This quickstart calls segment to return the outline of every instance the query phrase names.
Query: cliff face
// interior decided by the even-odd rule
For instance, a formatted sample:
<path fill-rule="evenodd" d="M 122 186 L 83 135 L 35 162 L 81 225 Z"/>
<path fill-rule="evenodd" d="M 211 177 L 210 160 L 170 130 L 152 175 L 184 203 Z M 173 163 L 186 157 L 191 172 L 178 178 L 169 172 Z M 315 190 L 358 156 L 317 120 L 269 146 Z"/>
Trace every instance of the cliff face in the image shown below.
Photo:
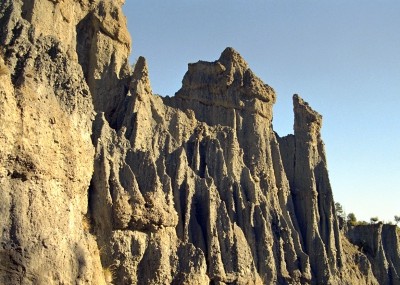
<path fill-rule="evenodd" d="M 339 231 L 327 169 L 324 146 L 320 136 L 322 117 L 297 95 L 293 97 L 295 119 L 294 134 L 281 138 L 272 129 L 272 108 L 276 98 L 275 91 L 254 75 L 243 58 L 233 48 L 227 48 L 216 61 L 190 64 L 181 88 L 173 98 L 153 96 L 145 58 L 140 58 L 132 71 L 127 63 L 130 43 L 121 9 L 122 1 L 87 1 L 7 0 L 0 3 L 1 48 L 0 115 L 0 163 L 1 214 L 0 283 L 9 284 L 327 284 L 379 284 L 396 284 L 399 246 L 396 232 L 381 231 L 380 252 L 385 252 L 385 260 L 358 249 Z M 362 234 L 353 231 L 350 240 L 357 245 Z"/>
<path fill-rule="evenodd" d="M 294 210 L 299 226 L 299 232 L 302 237 L 303 245 L 310 258 L 311 267 L 320 268 L 314 271 L 319 282 L 327 283 L 329 278 L 325 273 L 336 275 L 343 265 L 343 257 L 339 235 L 338 224 L 334 210 L 332 191 L 330 186 L 323 143 L 320 137 L 320 131 L 322 123 L 322 117 L 308 106 L 298 95 L 293 96 L 295 120 L 294 127 L 294 136 L 290 135 L 280 139 L 281 151 L 286 172 L 293 198 Z"/>
<path fill-rule="evenodd" d="M 129 50 L 129 38 L 126 33 L 125 20 L 121 13 L 120 3 L 113 1 L 57 1 L 5 0 L 0 2 L 0 41 L 1 45 L 0 112 L 0 191 L 1 195 L 0 212 L 1 243 L 0 248 L 0 284 L 105 284 L 98 247 L 94 236 L 89 234 L 86 214 L 88 210 L 88 190 L 93 172 L 94 148 L 91 142 L 92 124 L 98 99 L 94 96 L 97 86 L 106 85 L 115 97 L 124 96 L 119 92 L 124 76 L 129 77 L 129 70 L 123 72 Z M 87 33 L 92 46 L 92 57 L 83 64 L 81 59 L 85 57 L 79 46 L 80 38 Z M 97 19 L 101 26 L 87 24 L 83 30 L 81 22 L 90 15 L 91 19 Z M 85 80 L 85 69 L 88 75 Z M 107 79 L 101 78 L 107 74 Z"/>
<path fill-rule="evenodd" d="M 365 253 L 372 266 L 372 270 L 379 282 L 379 284 L 400 284 L 400 241 L 397 226 L 391 225 L 384 225 L 381 223 L 365 226 L 354 226 L 349 228 L 347 235 L 350 241 L 354 244 L 358 246 L 361 251 Z"/>

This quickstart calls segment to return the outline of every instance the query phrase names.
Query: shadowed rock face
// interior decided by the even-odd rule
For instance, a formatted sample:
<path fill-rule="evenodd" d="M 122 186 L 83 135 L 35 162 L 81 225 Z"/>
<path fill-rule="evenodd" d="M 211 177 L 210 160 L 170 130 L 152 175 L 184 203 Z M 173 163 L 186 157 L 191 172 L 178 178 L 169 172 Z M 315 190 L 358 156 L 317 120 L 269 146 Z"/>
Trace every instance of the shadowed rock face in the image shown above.
<path fill-rule="evenodd" d="M 1 55 L 0 108 L 0 187 L 2 199 L 0 209 L 2 235 L 0 239 L 0 284 L 338 284 L 387 284 L 397 284 L 399 247 L 395 229 L 376 231 L 377 239 L 364 241 L 372 248 L 378 248 L 380 258 L 368 251 L 362 252 L 350 243 L 338 229 L 323 143 L 320 136 L 322 117 L 298 96 L 294 96 L 294 134 L 281 138 L 272 129 L 272 108 L 276 98 L 275 91 L 254 75 L 243 58 L 233 48 L 227 48 L 216 61 L 190 64 L 181 88 L 173 98 L 154 96 L 152 92 L 146 60 L 141 56 L 132 71 L 127 63 L 130 42 L 121 8 L 123 1 L 87 1 L 7 0 L 0 3 Z M 350 240 L 358 245 L 364 242 L 362 230 L 352 229 L 349 233 Z"/>
<path fill-rule="evenodd" d="M 397 226 L 391 225 L 383 225 L 382 222 L 374 225 L 360 226 L 356 226 L 350 227 L 347 233 L 349 240 L 363 251 L 372 265 L 372 270 L 379 282 L 379 284 L 400 284 L 400 244 Z"/>

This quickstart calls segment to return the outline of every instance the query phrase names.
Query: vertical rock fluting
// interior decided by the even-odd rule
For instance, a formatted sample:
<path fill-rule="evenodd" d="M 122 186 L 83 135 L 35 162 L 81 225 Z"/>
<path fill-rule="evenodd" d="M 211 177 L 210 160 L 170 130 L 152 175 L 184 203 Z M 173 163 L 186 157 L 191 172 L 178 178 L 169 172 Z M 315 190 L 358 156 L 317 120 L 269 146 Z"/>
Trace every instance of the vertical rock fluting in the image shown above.
<path fill-rule="evenodd" d="M 334 208 L 333 198 L 327 170 L 324 146 L 320 136 L 320 131 L 322 124 L 322 117 L 297 95 L 293 95 L 293 99 L 295 119 L 294 126 L 294 136 L 290 135 L 281 139 L 284 165 L 287 173 L 293 199 L 295 212 L 305 251 L 310 257 L 310 263 L 318 283 L 327 284 L 331 277 L 337 275 L 338 269 L 342 267 L 341 247 L 338 226 Z"/>
<path fill-rule="evenodd" d="M 348 238 L 353 244 L 357 245 L 368 258 L 372 266 L 372 270 L 380 284 L 400 284 L 400 241 L 397 226 L 393 225 L 384 225 L 381 223 L 371 225 L 367 225 L 351 226 L 347 233 Z"/>
<path fill-rule="evenodd" d="M 254 75 L 243 58 L 233 48 L 227 48 L 215 62 L 200 61 L 189 66 L 181 88 L 173 98 L 153 96 L 146 60 L 140 56 L 132 72 L 128 64 L 130 41 L 121 7 L 123 0 L 5 0 L 0 3 L 0 147 L 0 189 L 1 193 L 0 284 L 375 284 L 398 284 L 399 245 L 395 227 L 376 230 L 376 239 L 363 241 L 361 229 L 349 230 L 350 240 L 365 249 L 358 250 L 338 230 L 323 144 L 320 137 L 321 117 L 298 96 L 294 96 L 294 134 L 281 138 L 272 129 L 272 108 L 276 98 L 275 91 Z"/>
<path fill-rule="evenodd" d="M 103 114 L 96 117 L 93 139 L 96 148 L 95 169 L 90 196 L 94 229 L 101 247 L 105 248 L 102 263 L 116 265 L 116 283 L 156 284 L 165 279 L 169 283 L 184 283 L 203 282 L 245 284 L 302 284 L 307 283 L 346 284 L 346 275 L 340 273 L 344 266 L 343 255 L 326 165 L 325 153 L 320 136 L 321 117 L 299 97 L 294 95 L 295 135 L 284 138 L 277 137 L 272 128 L 272 107 L 276 97 L 274 91 L 254 75 L 237 52 L 228 47 L 217 61 L 190 64 L 181 88 L 173 98 L 161 98 L 152 94 L 145 58 L 138 58 L 130 85 L 128 96 L 124 99 L 126 110 L 122 125 L 118 130 L 111 129 Z M 197 261 L 191 267 L 185 267 L 187 255 L 181 255 L 189 249 L 191 253 L 189 257 Z M 165 251 L 164 242 L 171 250 Z M 143 267 L 149 268 L 144 275 Z"/>
<path fill-rule="evenodd" d="M 91 142 L 92 123 L 94 111 L 93 104 L 99 96 L 106 102 L 106 94 L 92 93 L 98 91 L 92 81 L 104 86 L 109 86 L 110 97 L 125 97 L 115 86 L 122 86 L 124 81 L 115 79 L 112 84 L 108 84 L 104 73 L 117 77 L 121 75 L 129 50 L 129 37 L 120 36 L 127 32 L 119 1 L 77 1 L 69 0 L 57 1 L 5 0 L 0 2 L 0 52 L 1 56 L 0 101 L 0 197 L 1 234 L 0 239 L 0 284 L 105 284 L 99 250 L 94 236 L 90 234 L 90 223 L 87 218 L 88 206 L 88 189 L 93 171 L 94 148 Z M 93 18 L 100 17 L 101 27 L 95 31 L 101 39 L 95 42 L 96 56 L 89 62 L 86 70 L 81 61 L 83 50 L 77 47 L 81 36 L 94 28 L 87 24 L 83 29 L 79 23 L 89 15 Z M 85 70 L 90 77 L 85 78 Z M 124 76 L 129 76 L 129 70 Z"/>

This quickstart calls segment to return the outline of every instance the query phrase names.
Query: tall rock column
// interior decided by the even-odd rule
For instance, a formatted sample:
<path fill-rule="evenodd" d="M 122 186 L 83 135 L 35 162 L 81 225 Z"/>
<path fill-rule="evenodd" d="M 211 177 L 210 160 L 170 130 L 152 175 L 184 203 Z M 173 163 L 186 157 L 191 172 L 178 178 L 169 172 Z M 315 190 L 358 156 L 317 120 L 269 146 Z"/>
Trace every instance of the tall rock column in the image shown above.
<path fill-rule="evenodd" d="M 295 120 L 294 121 L 294 134 L 280 139 L 281 151 L 292 194 L 296 216 L 305 252 L 310 256 L 310 263 L 317 282 L 325 284 L 332 282 L 331 277 L 336 275 L 338 268 L 342 267 L 341 254 L 341 247 L 337 221 L 334 209 L 334 202 L 327 169 L 324 146 L 320 134 L 322 123 L 322 116 L 315 111 L 296 94 L 293 98 Z"/>
<path fill-rule="evenodd" d="M 88 191 L 93 171 L 94 149 L 91 142 L 92 124 L 95 110 L 105 111 L 110 118 L 112 110 L 127 87 L 127 82 L 119 79 L 130 76 L 127 60 L 130 42 L 121 9 L 122 1 L 100 0 L 67 0 L 59 1 L 37 0 L 1 0 L 0 5 L 0 123 L 0 230 L 0 284 L 105 284 L 102 265 L 95 237 L 90 233 L 92 229 L 88 215 Z M 91 42 L 90 49 L 80 45 Z M 86 60 L 89 53 L 91 60 Z"/>

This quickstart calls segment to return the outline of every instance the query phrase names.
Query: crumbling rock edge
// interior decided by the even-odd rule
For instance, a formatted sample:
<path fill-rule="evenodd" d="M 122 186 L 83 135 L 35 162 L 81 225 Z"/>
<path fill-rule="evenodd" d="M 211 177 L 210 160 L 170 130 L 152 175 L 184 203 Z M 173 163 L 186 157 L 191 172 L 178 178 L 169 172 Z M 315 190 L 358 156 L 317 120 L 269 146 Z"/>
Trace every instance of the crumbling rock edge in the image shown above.
<path fill-rule="evenodd" d="M 322 117 L 297 95 L 293 96 L 294 114 L 294 135 L 279 137 L 272 129 L 272 108 L 277 98 L 274 90 L 255 75 L 238 52 L 228 47 L 215 62 L 200 61 L 189 65 L 180 90 L 171 98 L 156 97 L 152 92 L 146 60 L 141 56 L 132 71 L 128 63 L 130 39 L 121 7 L 124 1 L 24 0 L 6 0 L 0 3 L 1 54 L 0 65 L 0 175 L 1 203 L 0 284 L 399 284 L 399 238 L 395 227 L 380 225 L 339 229 L 327 167 L 324 145 L 321 138 Z"/>

